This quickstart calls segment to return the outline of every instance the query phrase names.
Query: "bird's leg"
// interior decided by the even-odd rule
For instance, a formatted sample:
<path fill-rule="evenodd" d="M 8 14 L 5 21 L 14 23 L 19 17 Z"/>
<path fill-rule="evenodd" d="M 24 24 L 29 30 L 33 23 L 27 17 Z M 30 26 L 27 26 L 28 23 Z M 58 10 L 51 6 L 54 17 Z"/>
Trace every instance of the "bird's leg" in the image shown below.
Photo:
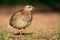
<path fill-rule="evenodd" d="M 23 27 L 20 31 L 19 29 L 19 32 L 14 35 L 22 35 L 23 32 L 24 34 L 25 30 Z"/>
<path fill-rule="evenodd" d="M 22 33 L 23 29 L 20 30 L 20 35 L 22 35 Z"/>
<path fill-rule="evenodd" d="M 24 27 L 22 33 L 22 35 L 26 35 L 27 34 L 27 30 L 26 27 Z"/>
<path fill-rule="evenodd" d="M 17 37 L 21 37 L 22 35 L 22 29 L 21 30 L 20 29 L 18 34 L 19 36 Z"/>
<path fill-rule="evenodd" d="M 25 35 L 26 33 L 26 28 L 25 27 L 21 29 L 19 33 L 21 34 L 19 35 Z"/>
<path fill-rule="evenodd" d="M 23 36 L 24 35 L 26 34 L 26 29 L 27 28 L 23 27 L 21 32 Z"/>

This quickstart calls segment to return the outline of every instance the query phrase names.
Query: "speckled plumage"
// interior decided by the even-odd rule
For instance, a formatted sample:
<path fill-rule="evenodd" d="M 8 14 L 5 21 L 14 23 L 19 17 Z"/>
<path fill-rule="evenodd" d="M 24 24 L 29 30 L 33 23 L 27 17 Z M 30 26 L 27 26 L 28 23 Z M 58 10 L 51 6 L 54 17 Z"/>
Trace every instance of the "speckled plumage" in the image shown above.
<path fill-rule="evenodd" d="M 12 15 L 9 23 L 12 27 L 19 29 L 21 29 L 25 27 L 26 27 L 31 24 L 32 20 L 32 15 L 30 11 L 28 14 L 24 14 L 21 9 L 20 11 L 18 11 Z"/>

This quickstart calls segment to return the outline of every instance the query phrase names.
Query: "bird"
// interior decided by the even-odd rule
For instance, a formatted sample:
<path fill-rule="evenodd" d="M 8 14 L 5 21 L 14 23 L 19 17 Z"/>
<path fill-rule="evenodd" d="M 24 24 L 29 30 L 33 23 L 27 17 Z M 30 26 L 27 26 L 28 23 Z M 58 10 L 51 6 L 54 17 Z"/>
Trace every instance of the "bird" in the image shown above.
<path fill-rule="evenodd" d="M 32 19 L 33 19 L 31 11 L 32 11 L 34 7 L 31 5 L 26 5 L 24 8 L 14 13 L 13 14 L 10 18 L 9 24 L 11 25 L 9 26 L 13 26 L 12 27 L 20 30 L 19 34 L 23 33 L 22 32 L 22 30 L 23 30 L 27 27 L 32 23 Z"/>

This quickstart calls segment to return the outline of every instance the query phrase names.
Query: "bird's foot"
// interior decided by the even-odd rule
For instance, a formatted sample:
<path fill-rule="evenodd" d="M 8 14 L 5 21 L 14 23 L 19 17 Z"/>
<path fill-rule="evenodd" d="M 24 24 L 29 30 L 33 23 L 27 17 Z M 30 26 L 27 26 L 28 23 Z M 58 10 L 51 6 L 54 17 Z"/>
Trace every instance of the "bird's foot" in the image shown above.
<path fill-rule="evenodd" d="M 16 33 L 14 34 L 16 35 L 20 35 L 22 33 L 18 32 Z"/>
<path fill-rule="evenodd" d="M 34 34 L 32 33 L 21 33 L 19 32 L 14 35 L 25 35 Z"/>

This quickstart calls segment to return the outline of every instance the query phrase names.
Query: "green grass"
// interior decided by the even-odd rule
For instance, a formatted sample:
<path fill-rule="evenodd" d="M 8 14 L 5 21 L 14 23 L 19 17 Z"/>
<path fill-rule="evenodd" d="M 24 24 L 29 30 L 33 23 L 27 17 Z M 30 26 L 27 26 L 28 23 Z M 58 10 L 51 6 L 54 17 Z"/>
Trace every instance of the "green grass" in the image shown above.
<path fill-rule="evenodd" d="M 19 40 L 51 40 L 49 39 L 53 40 L 57 40 L 57 37 L 53 38 L 53 37 L 57 35 L 53 34 L 54 33 L 56 32 L 51 33 L 49 32 L 45 32 L 41 30 L 40 29 L 39 33 L 36 34 L 32 33 L 28 35 L 11 35 L 7 32 L 5 31 L 1 31 L 0 34 L 0 40 L 16 40 L 14 39 Z M 20 37 L 19 38 L 19 36 L 20 36 Z M 59 35 L 59 37 L 60 37 L 60 36 Z M 51 39 L 52 38 L 54 39 Z"/>
<path fill-rule="evenodd" d="M 0 40 L 12 40 L 9 34 L 5 31 L 1 31 L 0 34 Z"/>

